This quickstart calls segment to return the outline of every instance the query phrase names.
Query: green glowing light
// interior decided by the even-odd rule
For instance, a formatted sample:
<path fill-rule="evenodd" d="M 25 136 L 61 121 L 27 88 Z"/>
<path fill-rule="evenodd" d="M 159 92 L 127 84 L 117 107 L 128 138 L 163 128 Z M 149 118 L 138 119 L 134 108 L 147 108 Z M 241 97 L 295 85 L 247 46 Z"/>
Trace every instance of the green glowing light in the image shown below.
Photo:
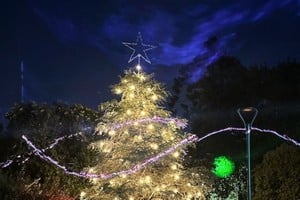
<path fill-rule="evenodd" d="M 224 178 L 228 177 L 234 172 L 235 168 L 234 162 L 225 156 L 219 156 L 214 159 L 214 167 L 211 171 L 218 177 L 220 178 Z"/>

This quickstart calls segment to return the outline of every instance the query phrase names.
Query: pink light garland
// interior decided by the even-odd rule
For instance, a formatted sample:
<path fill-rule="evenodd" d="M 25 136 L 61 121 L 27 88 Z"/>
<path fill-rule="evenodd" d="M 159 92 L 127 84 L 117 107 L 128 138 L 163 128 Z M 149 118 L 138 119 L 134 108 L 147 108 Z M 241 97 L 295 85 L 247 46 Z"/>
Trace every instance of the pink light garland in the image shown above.
<path fill-rule="evenodd" d="M 69 139 L 69 138 L 77 136 L 82 134 L 81 133 L 78 133 L 70 135 L 66 136 L 63 136 L 55 139 L 53 143 L 52 143 L 47 147 L 41 150 L 44 152 L 47 150 L 51 149 L 55 146 L 61 141 L 65 139 Z M 0 168 L 5 168 L 9 166 L 14 162 L 15 162 L 16 158 L 20 158 L 21 156 L 22 155 L 18 155 L 13 159 L 11 159 L 4 162 L 0 163 Z M 29 157 L 25 157 L 25 159 L 23 159 L 22 164 L 26 163 L 29 159 Z M 31 152 L 29 152 L 28 155 L 29 156 L 33 153 Z"/>
<path fill-rule="evenodd" d="M 187 126 L 187 122 L 184 120 L 177 118 L 164 118 L 155 116 L 151 118 L 146 118 L 134 120 L 132 120 L 120 123 L 115 123 L 109 124 L 110 128 L 110 129 L 115 130 L 123 127 L 126 126 L 134 125 L 136 123 L 142 123 L 153 122 L 166 124 L 169 123 L 175 123 L 178 127 L 183 128 L 184 128 Z"/>
<path fill-rule="evenodd" d="M 178 148 L 184 145 L 195 142 L 199 142 L 213 135 L 228 131 L 244 131 L 247 129 L 243 128 L 228 127 L 226 128 L 211 132 L 200 138 L 195 135 L 192 135 L 182 140 L 178 143 L 172 147 L 146 160 L 141 163 L 134 166 L 130 169 L 125 170 L 108 174 L 103 173 L 101 174 L 93 174 L 85 172 L 76 172 L 68 170 L 65 166 L 58 164 L 60 163 L 44 153 L 47 149 L 51 149 L 55 146 L 61 141 L 65 139 L 80 135 L 82 133 L 78 133 L 71 135 L 67 136 L 63 136 L 56 139 L 47 147 L 43 149 L 37 148 L 24 134 L 22 137 L 30 148 L 31 147 L 34 150 L 28 154 L 33 153 L 38 156 L 42 159 L 46 161 L 51 163 L 57 167 L 61 169 L 67 174 L 74 175 L 79 177 L 90 178 L 96 178 L 107 179 L 112 178 L 116 176 L 123 175 L 128 175 L 136 172 L 142 169 L 148 165 L 157 161 L 163 157 L 168 155 L 175 151 Z M 168 123 L 173 122 L 178 126 L 182 128 L 186 127 L 187 123 L 183 120 L 176 118 L 168 118 L 154 117 L 152 118 L 148 118 L 120 123 L 111 124 L 111 129 L 115 130 L 120 128 L 124 126 L 128 126 L 137 123 L 153 122 L 162 123 Z M 252 127 L 251 129 L 261 132 L 267 133 L 271 133 L 287 141 L 289 141 L 298 146 L 300 146 L 300 143 L 285 135 L 282 135 L 275 131 L 271 130 Z M 13 160 L 7 160 L 7 161 L 0 163 L 0 168 L 4 168 L 7 167 L 15 161 Z M 26 157 L 21 163 L 25 163 L 30 157 Z M 21 157 L 21 154 L 15 157 Z"/>
<path fill-rule="evenodd" d="M 170 148 L 160 153 L 155 156 L 148 159 L 141 163 L 134 166 L 130 169 L 112 173 L 108 174 L 103 173 L 101 174 L 93 174 L 85 172 L 76 172 L 68 170 L 65 166 L 61 165 L 57 161 L 50 157 L 46 155 L 43 151 L 39 149 L 24 135 L 22 137 L 28 145 L 29 146 L 33 149 L 33 153 L 40 157 L 42 159 L 51 163 L 57 167 L 61 169 L 67 174 L 75 175 L 75 176 L 87 178 L 96 178 L 107 179 L 112 178 L 116 176 L 123 175 L 128 175 L 140 170 L 147 166 L 149 164 L 153 163 L 157 161 L 161 158 L 172 153 L 173 152 L 178 148 L 181 146 L 194 142 L 198 139 L 196 135 L 192 135 L 182 140 L 177 144 Z"/>
<path fill-rule="evenodd" d="M 298 146 L 300 146 L 300 143 L 295 140 L 291 138 L 286 135 L 282 135 L 275 131 L 267 129 L 262 129 L 254 127 L 250 128 L 253 130 L 255 130 L 261 132 L 270 133 L 275 135 L 287 141 L 289 141 L 295 145 Z"/>

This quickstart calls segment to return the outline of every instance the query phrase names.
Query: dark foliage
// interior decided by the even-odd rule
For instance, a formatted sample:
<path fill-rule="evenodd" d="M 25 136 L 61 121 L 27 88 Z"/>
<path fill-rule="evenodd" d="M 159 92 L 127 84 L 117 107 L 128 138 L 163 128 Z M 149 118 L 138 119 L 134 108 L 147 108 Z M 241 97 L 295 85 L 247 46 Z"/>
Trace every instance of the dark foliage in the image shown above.
<path fill-rule="evenodd" d="M 300 151 L 299 147 L 284 144 L 274 150 L 269 152 L 265 154 L 263 160 L 254 170 L 254 174 L 255 194 L 253 199 L 258 199 L 256 200 L 265 199 L 279 200 L 284 199 L 300 199 L 300 186 L 299 182 L 300 174 Z"/>
<path fill-rule="evenodd" d="M 187 83 L 187 74 L 183 72 L 180 77 L 175 78 L 173 88 L 175 96 L 171 100 L 169 104 L 180 115 L 184 114 L 189 120 L 191 127 L 191 132 L 203 137 L 208 132 L 231 126 L 236 127 L 243 127 L 242 121 L 236 112 L 238 108 L 252 106 L 257 108 L 259 112 L 258 116 L 254 122 L 254 126 L 262 128 L 275 130 L 299 141 L 300 123 L 300 63 L 294 61 L 288 60 L 275 66 L 260 65 L 249 67 L 245 67 L 235 57 L 225 56 L 210 65 L 201 79 L 193 84 Z M 214 136 L 202 142 L 196 144 L 197 148 L 189 150 L 192 158 L 212 160 L 214 156 L 222 154 L 231 156 L 237 162 L 241 163 L 246 161 L 246 145 L 245 134 L 238 132 L 227 132 L 223 134 Z M 251 151 L 252 167 L 260 163 L 263 155 L 281 144 L 285 141 L 271 134 L 252 131 L 251 136 Z M 285 168 L 281 173 L 290 173 L 293 169 Z M 259 199 L 277 199 L 269 197 L 267 198 L 256 198 Z M 265 168 L 270 174 L 272 170 Z M 279 181 L 276 186 L 283 183 Z"/>
<path fill-rule="evenodd" d="M 1 170 L 0 179 L 0 199 L 70 199 L 74 196 L 78 195 L 78 191 L 89 183 L 87 180 L 73 176 L 64 174 L 64 172 L 50 164 L 42 160 L 30 152 L 30 150 L 21 137 L 23 134 L 30 138 L 39 148 L 45 148 L 56 138 L 62 136 L 66 136 L 81 132 L 80 136 L 70 138 L 61 142 L 52 149 L 46 151 L 46 154 L 50 155 L 71 170 L 80 171 L 96 162 L 98 158 L 96 152 L 86 148 L 93 138 L 92 134 L 95 126 L 100 118 L 99 113 L 82 105 L 77 105 L 69 106 L 61 104 L 47 105 L 47 104 L 25 103 L 27 104 L 17 104 L 6 115 L 8 122 L 6 137 L 1 137 L 1 161 L 11 157 L 15 162 L 7 168 Z M 30 158 L 26 163 L 21 162 L 26 158 Z M 20 155 L 18 158 L 10 155 Z"/>

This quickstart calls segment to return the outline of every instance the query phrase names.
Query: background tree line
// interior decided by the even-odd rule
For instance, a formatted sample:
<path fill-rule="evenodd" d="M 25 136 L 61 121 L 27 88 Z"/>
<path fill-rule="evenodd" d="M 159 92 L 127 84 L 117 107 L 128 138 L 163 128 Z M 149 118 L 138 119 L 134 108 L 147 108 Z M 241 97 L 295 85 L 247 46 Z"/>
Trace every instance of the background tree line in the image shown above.
<path fill-rule="evenodd" d="M 223 56 L 205 69 L 201 77 L 197 82 L 189 83 L 189 70 L 194 68 L 200 63 L 197 57 L 189 66 L 182 66 L 180 77 L 175 78 L 172 88 L 173 95 L 169 100 L 169 106 L 176 113 L 189 119 L 189 123 L 191 126 L 191 131 L 199 136 L 203 136 L 208 132 L 223 128 L 230 126 L 237 127 L 243 127 L 242 121 L 236 112 L 238 108 L 252 106 L 257 108 L 259 112 L 253 126 L 268 129 L 272 129 L 300 141 L 300 63 L 293 60 L 287 60 L 275 66 L 259 65 L 247 67 L 242 64 L 237 58 L 229 56 Z M 255 199 L 299 199 L 300 187 L 296 183 L 300 176 L 300 172 L 294 169 L 300 168 L 300 160 L 299 147 L 293 145 L 281 146 L 281 144 L 287 142 L 273 135 L 269 134 L 252 131 L 251 147 L 252 149 L 252 166 L 254 171 L 255 189 Z M 229 155 L 240 164 L 245 164 L 246 158 L 245 134 L 233 132 L 211 137 L 203 142 L 197 144 L 197 148 L 190 151 L 194 158 L 205 158 L 211 160 L 214 156 L 222 154 Z M 228 193 L 223 195 L 224 199 Z M 220 190 L 220 194 L 225 192 Z"/>
<path fill-rule="evenodd" d="M 300 141 L 300 64 L 294 61 L 283 62 L 273 67 L 262 65 L 247 67 L 243 66 L 236 58 L 225 56 L 208 66 L 199 82 L 189 83 L 186 71 L 182 70 L 181 76 L 175 79 L 172 92 L 173 96 L 169 100 L 169 107 L 178 115 L 189 119 L 190 131 L 200 136 L 210 131 L 229 126 L 241 127 L 242 124 L 236 113 L 237 108 L 245 106 L 253 106 L 259 109 L 259 115 L 254 124 L 256 127 L 274 129 Z M 82 135 L 66 140 L 47 152 L 71 170 L 80 171 L 86 167 L 91 166 L 100 158 L 96 153 L 87 147 L 93 139 L 92 133 L 101 116 L 100 112 L 90 109 L 84 105 L 46 104 L 31 103 L 17 104 L 5 115 L 8 122 L 7 127 L 1 128 L 0 147 L 0 161 L 5 161 L 13 155 L 23 155 L 19 158 L 15 158 L 16 162 L 4 169 L 0 169 L 0 199 L 47 199 L 66 200 L 76 199 L 81 188 L 88 187 L 89 181 L 65 175 L 62 171 L 41 160 L 30 152 L 27 146 L 21 138 L 21 134 L 26 134 L 38 147 L 43 148 L 47 146 L 57 137 L 82 132 Z M 284 141 L 273 136 L 253 132 L 252 141 L 253 178 L 255 187 L 255 199 L 299 199 L 300 190 L 298 182 L 300 175 L 300 155 L 299 148 L 291 145 L 281 145 Z M 220 154 L 229 155 L 241 166 L 245 163 L 245 134 L 233 133 L 221 135 L 196 144 L 196 148 L 190 149 L 188 160 L 190 166 L 200 165 L 210 168 L 213 157 Z M 238 185 L 246 180 L 242 172 L 238 169 L 231 180 L 215 180 L 215 185 L 222 185 L 213 192 L 225 199 L 229 194 L 238 193 L 237 195 L 243 197 L 245 191 L 234 191 L 233 179 Z M 25 164 L 21 163 L 26 157 L 30 158 Z"/>
<path fill-rule="evenodd" d="M 42 160 L 31 152 L 26 143 L 22 140 L 21 135 L 26 135 L 38 147 L 42 149 L 48 146 L 58 137 L 81 133 L 79 136 L 64 140 L 53 148 L 46 151 L 46 154 L 50 155 L 71 170 L 79 172 L 96 162 L 99 158 L 95 152 L 87 147 L 92 140 L 94 128 L 100 117 L 100 113 L 79 104 L 69 106 L 64 104 L 56 104 L 50 105 L 49 104 L 26 103 L 16 104 L 6 115 L 8 122 L 7 129 L 0 134 L 0 158 L 1 162 L 11 158 L 15 161 L 8 167 L 0 170 L 0 199 L 7 200 L 27 199 L 30 200 L 37 199 L 41 200 L 45 199 L 60 200 L 72 200 L 78 195 L 78 191 L 89 184 L 88 180 L 72 176 L 68 176 L 61 170 Z M 22 162 L 29 158 L 25 163 Z"/>

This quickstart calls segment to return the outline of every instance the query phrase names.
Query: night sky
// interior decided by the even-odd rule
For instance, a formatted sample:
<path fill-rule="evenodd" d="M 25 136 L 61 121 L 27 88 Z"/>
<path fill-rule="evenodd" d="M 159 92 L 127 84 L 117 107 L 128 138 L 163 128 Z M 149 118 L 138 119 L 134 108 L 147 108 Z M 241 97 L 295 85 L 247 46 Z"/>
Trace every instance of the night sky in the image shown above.
<path fill-rule="evenodd" d="M 25 96 L 27 100 L 51 103 L 55 100 L 71 104 L 76 103 L 81 103 L 94 108 L 100 103 L 111 98 L 109 86 L 117 82 L 124 69 L 133 66 L 136 62 L 128 63 L 131 52 L 122 42 L 135 42 L 137 33 L 141 32 L 144 43 L 157 46 L 157 48 L 147 52 L 152 64 L 142 63 L 146 72 L 154 72 L 158 80 L 170 85 L 176 75 L 179 67 L 190 64 L 195 57 L 203 56 L 203 63 L 191 73 L 190 81 L 197 81 L 201 76 L 201 71 L 209 64 L 222 55 L 228 54 L 239 58 L 244 65 L 263 64 L 273 65 L 288 58 L 300 59 L 300 0 L 250 0 L 236 1 L 198 0 L 190 1 L 168 0 L 128 1 L 122 0 L 100 1 L 68 1 L 64 0 L 34 1 L 9 1 L 1 2 L 0 33 L 0 105 L 1 111 L 6 110 L 14 103 L 20 100 L 20 64 L 22 60 L 25 68 L 24 76 Z M 205 42 L 211 37 L 217 38 L 214 49 L 206 49 Z"/>

